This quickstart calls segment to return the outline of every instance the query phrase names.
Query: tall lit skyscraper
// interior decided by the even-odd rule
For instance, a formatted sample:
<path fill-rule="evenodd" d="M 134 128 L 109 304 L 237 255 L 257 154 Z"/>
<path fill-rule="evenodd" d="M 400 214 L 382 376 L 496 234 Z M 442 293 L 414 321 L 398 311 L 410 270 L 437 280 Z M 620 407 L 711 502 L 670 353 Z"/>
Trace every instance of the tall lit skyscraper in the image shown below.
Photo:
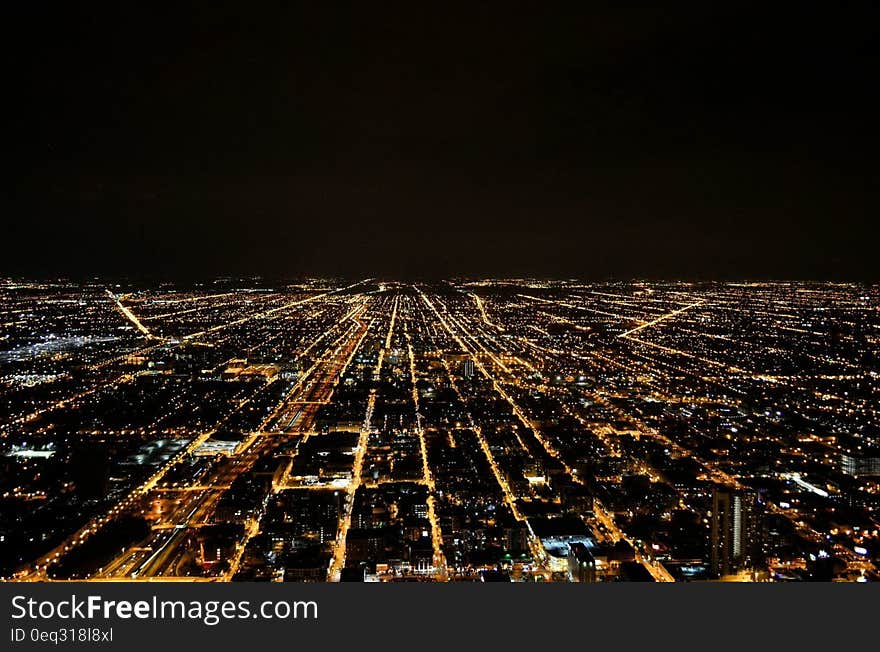
<path fill-rule="evenodd" d="M 756 492 L 716 488 L 713 493 L 711 536 L 711 573 L 716 577 L 735 574 L 740 571 L 752 569 L 760 562 L 761 554 L 761 504 Z"/>

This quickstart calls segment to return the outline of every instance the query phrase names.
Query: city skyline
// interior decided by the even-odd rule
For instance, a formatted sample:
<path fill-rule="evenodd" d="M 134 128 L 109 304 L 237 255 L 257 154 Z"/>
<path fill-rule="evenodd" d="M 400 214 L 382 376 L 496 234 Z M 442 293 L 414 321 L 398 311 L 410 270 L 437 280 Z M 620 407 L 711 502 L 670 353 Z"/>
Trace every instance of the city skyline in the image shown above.
<path fill-rule="evenodd" d="M 880 422 L 875 404 L 880 387 L 880 286 L 848 283 L 594 283 L 508 279 L 430 283 L 314 280 L 277 285 L 224 278 L 202 286 L 6 281 L 0 283 L 4 320 L 0 334 L 0 501 L 0 576 L 8 580 L 380 582 L 417 581 L 877 581 L 880 555 Z"/>
<path fill-rule="evenodd" d="M 525 11 L 493 1 L 429 8 L 413 3 L 281 3 L 256 8 L 227 0 L 180 0 L 169 6 L 12 3 L 5 13 L 6 176 L 0 206 L 0 580 L 14 582 L 573 582 L 880 582 L 880 232 L 879 3 L 707 2 L 538 4 Z"/>

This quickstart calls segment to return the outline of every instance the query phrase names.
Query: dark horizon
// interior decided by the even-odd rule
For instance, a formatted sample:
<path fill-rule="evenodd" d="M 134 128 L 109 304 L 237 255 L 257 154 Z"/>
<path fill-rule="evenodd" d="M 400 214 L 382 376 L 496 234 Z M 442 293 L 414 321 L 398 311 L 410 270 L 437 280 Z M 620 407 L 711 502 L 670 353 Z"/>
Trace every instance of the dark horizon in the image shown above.
<path fill-rule="evenodd" d="M 323 274 L 278 275 L 246 274 L 185 275 L 77 274 L 54 274 L 45 272 L 29 274 L 1 274 L 0 280 L 15 283 L 68 283 L 81 285 L 98 284 L 128 284 L 135 287 L 171 286 L 180 289 L 204 286 L 212 284 L 227 285 L 249 281 L 253 283 L 255 288 L 286 284 L 293 285 L 314 281 L 355 283 L 359 281 L 405 285 L 410 284 L 432 286 L 454 283 L 500 283 L 519 281 L 555 283 L 581 283 L 587 285 L 663 285 L 692 284 L 700 286 L 749 284 L 786 285 L 857 285 L 872 287 L 879 285 L 877 278 L 809 277 L 725 277 L 693 276 L 689 277 L 659 276 L 604 277 L 533 275 L 485 275 L 415 276 Z"/>
<path fill-rule="evenodd" d="M 89 278 L 204 279 L 225 276 L 433 279 L 504 277 L 691 280 L 879 280 L 875 258 L 880 95 L 875 79 L 880 57 L 876 32 L 880 9 L 865 1 L 839 7 L 741 1 L 720 7 L 680 1 L 669 6 L 620 9 L 600 4 L 567 14 L 549 6 L 527 16 L 487 4 L 430 16 L 412 7 L 382 10 L 292 6 L 244 12 L 234 3 L 176 3 L 172 10 L 23 5 L 8 8 L 10 77 L 6 85 L 14 113 L 6 152 L 16 169 L 3 202 L 5 251 L 0 276 Z"/>

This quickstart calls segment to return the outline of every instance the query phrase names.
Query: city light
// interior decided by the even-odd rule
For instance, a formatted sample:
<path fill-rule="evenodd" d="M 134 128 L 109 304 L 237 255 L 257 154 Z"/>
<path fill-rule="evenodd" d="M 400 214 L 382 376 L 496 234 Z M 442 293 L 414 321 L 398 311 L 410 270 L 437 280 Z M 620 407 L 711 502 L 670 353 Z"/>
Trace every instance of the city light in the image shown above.
<path fill-rule="evenodd" d="M 203 290 L 8 283 L 1 288 L 9 322 L 0 367 L 5 382 L 2 451 L 7 470 L 2 487 L 7 531 L 2 576 L 15 580 L 166 581 L 651 581 L 827 579 L 861 581 L 877 579 L 878 420 L 876 359 L 877 291 L 847 284 L 608 283 L 513 280 L 412 284 L 368 279 L 355 283 L 312 282 Z"/>

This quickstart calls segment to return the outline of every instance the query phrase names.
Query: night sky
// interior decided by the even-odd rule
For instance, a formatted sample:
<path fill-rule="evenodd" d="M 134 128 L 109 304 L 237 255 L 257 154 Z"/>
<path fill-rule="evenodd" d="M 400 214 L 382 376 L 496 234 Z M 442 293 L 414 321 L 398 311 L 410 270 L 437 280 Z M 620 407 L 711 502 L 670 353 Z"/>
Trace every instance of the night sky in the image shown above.
<path fill-rule="evenodd" d="M 584 2 L 576 15 L 546 2 L 517 14 L 512 3 L 471 3 L 426 13 L 422 3 L 360 3 L 356 10 L 287 3 L 269 12 L 240 2 L 169 3 L 164 10 L 147 3 L 60 3 L 10 2 L 3 10 L 6 124 L 5 154 L 14 167 L 3 196 L 1 275 L 113 276 L 195 278 L 215 275 L 436 277 L 441 276 L 524 276 L 604 278 L 673 278 L 876 279 L 880 274 L 876 239 L 880 182 L 880 9 L 875 2 L 651 2 Z"/>

